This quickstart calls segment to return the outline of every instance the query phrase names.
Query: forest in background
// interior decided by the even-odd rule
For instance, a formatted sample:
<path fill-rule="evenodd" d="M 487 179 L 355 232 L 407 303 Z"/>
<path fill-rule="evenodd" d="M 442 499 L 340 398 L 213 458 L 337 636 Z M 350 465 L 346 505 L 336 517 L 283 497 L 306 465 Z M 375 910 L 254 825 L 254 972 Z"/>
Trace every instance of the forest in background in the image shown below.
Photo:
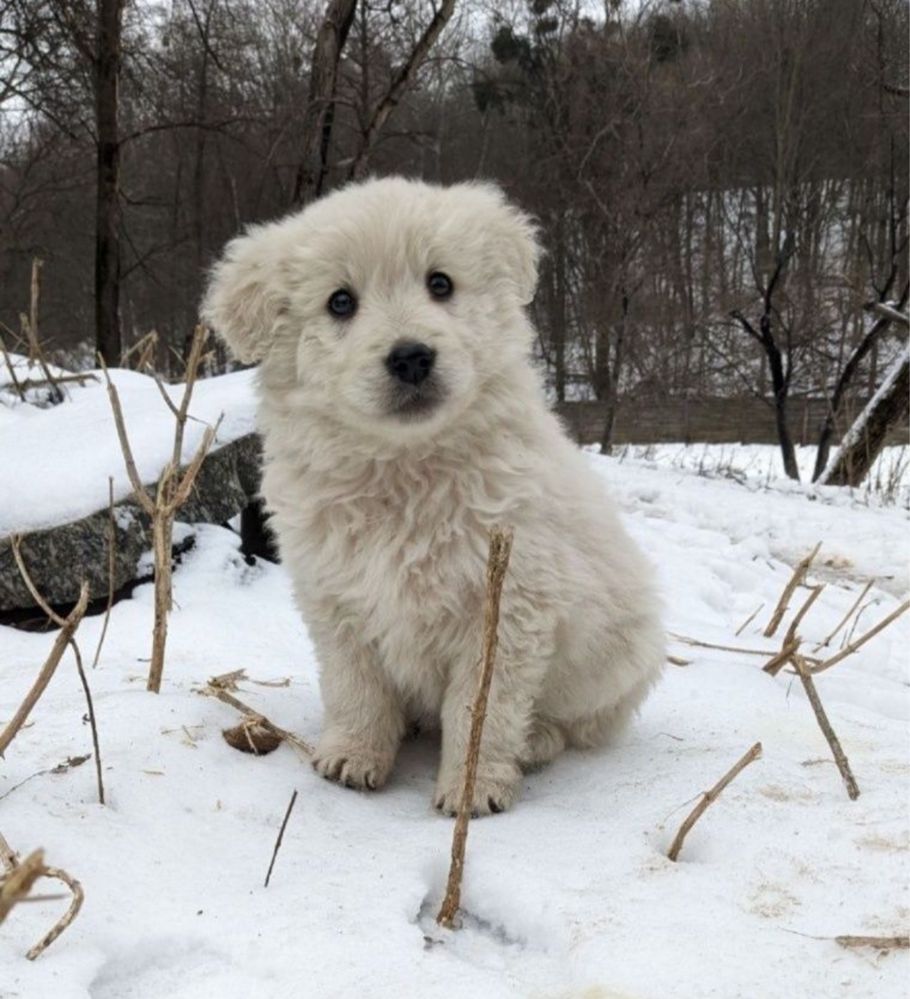
<path fill-rule="evenodd" d="M 41 260 L 40 336 L 47 349 L 71 363 L 91 364 L 96 347 L 115 364 L 154 329 L 157 369 L 179 374 L 208 268 L 228 239 L 250 222 L 274 218 L 356 177 L 397 172 L 444 182 L 492 178 L 538 219 L 546 252 L 533 311 L 541 337 L 537 346 L 555 400 L 596 399 L 603 405 L 602 444 L 609 446 L 616 411 L 623 401 L 759 396 L 774 408 L 786 468 L 792 449 L 788 404 L 796 394 L 827 399 L 828 412 L 819 429 L 820 465 L 851 401 L 870 397 L 904 344 L 906 329 L 876 306 L 906 308 L 908 219 L 908 6 L 905 0 L 703 0 L 585 3 L 578 0 L 396 2 L 284 0 L 0 0 L 0 317 L 10 349 L 28 310 L 35 258 Z"/>

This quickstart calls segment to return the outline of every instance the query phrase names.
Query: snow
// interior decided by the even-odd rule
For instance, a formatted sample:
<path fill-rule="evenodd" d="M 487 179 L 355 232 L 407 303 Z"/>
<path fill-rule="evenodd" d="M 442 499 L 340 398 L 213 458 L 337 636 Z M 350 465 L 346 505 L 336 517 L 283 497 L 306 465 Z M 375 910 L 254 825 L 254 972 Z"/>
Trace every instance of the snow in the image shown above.
<path fill-rule="evenodd" d="M 0 439 L 2 443 L 3 474 L 0 478 L 0 537 L 10 533 L 32 531 L 81 518 L 108 506 L 108 478 L 113 477 L 115 502 L 127 497 L 131 490 L 111 413 L 111 405 L 101 371 L 81 372 L 89 379 L 82 385 L 66 384 L 67 401 L 44 409 L 25 404 L 12 404 L 12 397 L 4 394 L 0 408 Z M 133 371 L 114 369 L 109 372 L 120 396 L 128 435 L 143 483 L 154 483 L 173 451 L 174 421 L 153 379 Z M 183 442 L 183 461 L 189 461 L 201 441 L 205 428 L 224 416 L 214 444 L 215 448 L 254 430 L 253 371 L 242 371 L 199 381 L 195 385 Z M 184 385 L 165 386 L 172 400 L 179 406 Z"/>
<path fill-rule="evenodd" d="M 772 679 L 761 671 L 764 658 L 671 642 L 671 654 L 689 661 L 668 671 L 627 737 L 603 752 L 570 753 L 527 780 L 514 810 L 470 824 L 463 903 L 468 914 L 463 929 L 443 933 L 433 924 L 448 865 L 452 825 L 430 807 L 438 748 L 429 736 L 405 743 L 390 786 L 371 795 L 324 783 L 288 745 L 257 759 L 228 748 L 220 731 L 238 720 L 234 710 L 195 691 L 210 676 L 243 667 L 250 678 L 237 696 L 310 741 L 319 734 L 321 714 L 313 653 L 282 566 L 245 563 L 231 530 L 197 526 L 197 544 L 177 569 L 162 694 L 145 692 L 152 617 L 151 584 L 115 606 L 98 667 L 91 673 L 109 804 L 96 803 L 92 762 L 54 774 L 50 768 L 91 748 L 83 697 L 69 653 L 0 769 L 0 831 L 23 854 L 39 846 L 85 886 L 86 904 L 74 924 L 33 964 L 22 956 L 65 908 L 64 900 L 18 906 L 0 929 L 0 995 L 5 999 L 281 999 L 295 997 L 589 997 L 595 999 L 905 996 L 909 955 L 843 950 L 830 939 L 838 934 L 906 934 L 910 920 L 910 830 L 907 747 L 909 614 L 816 681 L 863 793 L 850 802 L 800 685 L 787 671 Z M 629 528 L 657 564 L 669 631 L 708 642 L 775 651 L 795 607 L 774 639 L 760 635 L 794 563 L 820 540 L 824 543 L 812 579 L 828 583 L 800 628 L 809 652 L 827 636 L 873 576 L 858 634 L 893 610 L 908 592 L 906 511 L 838 490 L 791 486 L 756 470 L 739 481 L 717 466 L 667 450 L 589 459 L 621 505 Z M 92 442 L 70 469 L 62 453 L 33 472 L 63 478 L 83 500 L 88 479 L 118 472 L 101 389 L 76 392 L 69 413 Z M 0 724 L 16 710 L 53 637 L 0 627 Z M 765 755 L 741 773 L 689 834 L 678 864 L 665 857 L 670 840 L 695 801 L 758 739 Z M 163 407 L 156 390 L 121 372 L 117 382 L 130 390 L 130 432 L 157 449 L 151 425 Z M 244 421 L 248 374 L 208 395 L 202 382 L 194 412 L 210 422 L 223 408 Z M 28 500 L 4 496 L 2 521 L 32 517 L 40 483 L 24 482 Z M 268 889 L 262 883 L 292 789 L 299 792 Z M 85 619 L 77 637 L 89 662 L 101 631 L 101 616 Z M 17 439 L 4 439 L 3 457 L 27 458 Z M 59 411 L 58 407 L 22 421 L 16 435 Z M 164 445 L 142 461 L 149 472 L 168 455 Z M 760 603 L 764 608 L 737 638 L 735 632 Z"/>

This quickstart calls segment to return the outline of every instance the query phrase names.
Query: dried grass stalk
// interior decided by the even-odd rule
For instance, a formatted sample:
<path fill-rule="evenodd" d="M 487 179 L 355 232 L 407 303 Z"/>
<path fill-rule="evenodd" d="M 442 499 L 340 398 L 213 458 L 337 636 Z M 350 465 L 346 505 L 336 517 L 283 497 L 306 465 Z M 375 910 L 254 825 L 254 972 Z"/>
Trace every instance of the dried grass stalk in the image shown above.
<path fill-rule="evenodd" d="M 814 712 L 819 725 L 830 747 L 836 764 L 846 785 L 848 795 L 852 801 L 859 797 L 860 791 L 851 770 L 846 756 L 825 712 L 810 672 L 810 668 L 802 656 L 794 654 L 792 660 Z"/>
<path fill-rule="evenodd" d="M 102 772 L 102 765 L 96 719 L 91 691 L 84 668 L 80 649 L 73 635 L 74 629 L 69 634 L 68 643 L 72 648 L 76 662 L 77 670 L 85 696 L 93 744 L 99 803 L 104 805 L 105 799 Z M 39 592 L 30 575 L 21 554 L 21 538 L 15 535 L 11 540 L 12 549 L 21 577 L 38 605 L 51 620 L 60 627 L 62 633 L 67 627 L 68 618 L 63 618 L 54 611 Z M 83 589 L 87 590 L 87 583 L 83 583 Z"/>
<path fill-rule="evenodd" d="M 811 565 L 821 547 L 822 542 L 820 540 L 815 547 L 796 566 L 789 581 L 782 592 L 777 605 L 764 631 L 764 637 L 773 637 L 788 607 L 790 599 L 797 588 L 805 579 Z"/>
<path fill-rule="evenodd" d="M 72 898 L 69 908 L 51 929 L 25 954 L 29 960 L 34 960 L 57 939 L 78 915 L 84 900 L 84 893 L 79 882 L 65 871 L 55 867 L 49 867 L 44 864 L 43 850 L 35 850 L 20 863 L 4 837 L 0 833 L 0 859 L 3 863 L 4 872 L 0 880 L 0 925 L 16 905 L 23 902 L 36 900 L 30 893 L 33 886 L 40 878 L 49 878 L 61 881 L 71 890 Z"/>
<path fill-rule="evenodd" d="M 833 639 L 847 623 L 859 607 L 863 599 L 874 584 L 874 579 L 869 579 L 855 601 L 838 624 L 832 631 L 813 651 L 817 652 L 822 648 L 828 646 Z"/>
<path fill-rule="evenodd" d="M 472 720 L 465 765 L 464 787 L 453 833 L 451 860 L 445 895 L 437 917 L 437 924 L 452 929 L 460 903 L 467 835 L 480 752 L 480 746 L 497 647 L 499 612 L 503 583 L 511 552 L 513 536 L 511 529 L 494 528 L 491 533 L 486 576 L 486 595 L 479 685 L 472 712 Z"/>
<path fill-rule="evenodd" d="M 841 935 L 834 938 L 841 947 L 848 949 L 865 948 L 866 947 L 884 951 L 899 949 L 910 949 L 910 936 L 905 935 L 887 936 L 871 936 Z"/>
<path fill-rule="evenodd" d="M 825 584 L 820 584 L 812 588 L 809 596 L 800 609 L 794 617 L 786 633 L 782 644 L 785 646 L 793 642 L 800 642 L 797 629 L 809 610 L 825 588 Z"/>
<path fill-rule="evenodd" d="M 268 887 L 278 852 L 282 843 L 285 830 L 298 795 L 296 788 L 292 795 L 278 833 L 265 879 L 264 883 L 264 887 Z"/>
<path fill-rule="evenodd" d="M 820 663 L 811 664 L 811 672 L 815 674 L 820 673 L 830 668 L 852 654 L 892 623 L 910 608 L 910 600 L 903 603 L 872 628 L 855 640 L 850 642 L 845 648 L 832 657 Z"/>
<path fill-rule="evenodd" d="M 686 818 L 680 827 L 668 851 L 668 857 L 672 862 L 677 860 L 685 839 L 694 825 L 707 809 L 720 795 L 723 791 L 743 769 L 762 755 L 762 743 L 756 742 L 738 761 L 710 790 L 703 792 L 697 804 Z"/>
<path fill-rule="evenodd" d="M 81 909 L 84 899 L 84 893 L 80 883 L 65 871 L 55 867 L 44 867 L 40 876 L 61 881 L 69 888 L 72 894 L 72 899 L 68 909 L 47 934 L 27 952 L 26 956 L 29 960 L 33 961 L 63 933 L 75 919 Z"/>
<path fill-rule="evenodd" d="M 114 589 L 116 558 L 116 543 L 117 539 L 113 492 L 113 478 L 109 476 L 109 501 L 108 512 L 109 516 L 108 531 L 108 597 L 102 626 L 92 663 L 92 669 L 97 667 L 108 628 L 114 597 Z"/>
<path fill-rule="evenodd" d="M 111 379 L 103 358 L 98 357 L 105 377 L 119 441 L 128 475 L 136 500 L 151 519 L 155 571 L 154 578 L 154 616 L 151 659 L 147 684 L 147 690 L 158 693 L 162 682 L 167 633 L 168 614 L 172 608 L 172 570 L 171 557 L 174 521 L 178 510 L 188 499 L 202 464 L 214 440 L 220 421 L 214 426 L 207 427 L 199 446 L 182 476 L 177 478 L 182 456 L 185 426 L 207 332 L 200 324 L 195 330 L 186 371 L 184 392 L 179 407 L 175 407 L 163 387 L 158 385 L 176 419 L 172 457 L 160 474 L 154 501 L 141 481 L 130 445 L 118 392 Z"/>
<path fill-rule="evenodd" d="M 88 602 L 89 592 L 87 583 L 83 583 L 77 603 L 68 616 L 63 620 L 47 659 L 41 668 L 31 688 L 17 711 L 0 734 L 0 758 L 4 754 L 48 685 L 62 657 L 85 613 Z M 16 556 L 17 548 L 14 541 L 13 550 Z"/>
<path fill-rule="evenodd" d="M 764 606 L 764 602 L 762 602 L 744 621 L 735 632 L 735 637 L 738 637 L 755 618 Z"/>

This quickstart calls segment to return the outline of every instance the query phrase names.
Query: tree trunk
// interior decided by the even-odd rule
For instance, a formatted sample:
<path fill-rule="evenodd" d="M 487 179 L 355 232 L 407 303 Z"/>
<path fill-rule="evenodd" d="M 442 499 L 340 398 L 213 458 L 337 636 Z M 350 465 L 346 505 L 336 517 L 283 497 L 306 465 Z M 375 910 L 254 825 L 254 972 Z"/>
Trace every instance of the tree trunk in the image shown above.
<path fill-rule="evenodd" d="M 329 0 L 317 36 L 312 58 L 307 105 L 303 117 L 301 146 L 291 199 L 292 206 L 299 207 L 321 195 L 328 168 L 327 160 L 334 120 L 334 105 L 338 68 L 356 10 L 356 0 Z"/>
<path fill-rule="evenodd" d="M 120 143 L 118 121 L 118 94 L 121 63 L 121 41 L 124 0 L 98 0 L 94 70 L 95 109 L 97 136 L 97 179 L 95 277 L 95 323 L 96 349 L 109 365 L 119 364 L 122 347 L 119 310 L 120 274 L 120 214 L 119 193 Z"/>
<path fill-rule="evenodd" d="M 566 382 L 566 326 L 567 320 L 566 297 L 566 257 L 564 215 L 560 212 L 556 227 L 556 244 L 554 258 L 555 280 L 555 295 L 551 317 L 551 338 L 554 349 L 555 375 L 555 389 L 558 403 L 565 402 Z"/>
<path fill-rule="evenodd" d="M 845 436 L 832 466 L 819 480 L 820 484 L 856 486 L 860 485 L 883 448 L 889 431 L 894 426 L 905 421 L 910 411 L 910 346 L 907 346 L 894 364 L 880 389 L 861 414 Z"/>
<path fill-rule="evenodd" d="M 828 462 L 831 444 L 835 429 L 835 423 L 840 412 L 845 393 L 863 360 L 877 344 L 881 335 L 894 319 L 889 316 L 880 316 L 852 353 L 843 369 L 830 401 L 827 413 L 820 432 L 812 481 L 818 481 L 822 475 Z M 897 306 L 898 311 L 905 308 L 910 292 L 910 286 L 905 285 Z"/>
<path fill-rule="evenodd" d="M 601 454 L 611 454 L 613 445 L 613 433 L 618 402 L 618 397 L 623 359 L 623 349 L 625 340 L 629 305 L 628 293 L 622 288 L 621 295 L 621 317 L 614 338 L 613 356 L 608 368 L 605 401 L 605 414 L 600 446 Z"/>

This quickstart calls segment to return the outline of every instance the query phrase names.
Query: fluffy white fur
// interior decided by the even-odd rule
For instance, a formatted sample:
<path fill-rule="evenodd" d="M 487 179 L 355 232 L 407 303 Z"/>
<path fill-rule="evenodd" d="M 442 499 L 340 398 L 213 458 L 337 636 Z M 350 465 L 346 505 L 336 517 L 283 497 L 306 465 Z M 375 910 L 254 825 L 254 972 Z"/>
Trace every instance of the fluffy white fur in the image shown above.
<path fill-rule="evenodd" d="M 521 770 L 548 762 L 566 746 L 595 746 L 624 724 L 659 675 L 665 654 L 650 570 L 619 522 L 600 482 L 550 412 L 529 359 L 533 331 L 523 309 L 533 296 L 538 255 L 533 226 L 495 187 L 475 184 L 439 187 L 402 179 L 383 179 L 348 187 L 283 220 L 253 228 L 230 244 L 213 274 L 202 312 L 240 360 L 260 362 L 260 415 L 265 444 L 263 492 L 320 664 L 325 721 L 313 764 L 322 775 L 355 787 L 378 788 L 388 779 L 406 726 L 413 720 L 442 722 L 442 747 L 435 803 L 449 814 L 457 809 L 479 659 L 485 563 L 491 524 L 514 526 L 514 548 L 503 596 L 498 653 L 483 738 L 474 806 L 476 814 L 508 808 L 519 791 Z M 433 376 L 443 398 L 429 413 L 408 418 L 390 411 L 386 356 L 402 340 L 423 342 L 438 351 Z M 342 321 L 329 314 L 327 300 L 338 287 L 355 293 L 360 305 L 354 317 Z M 428 294 L 426 277 L 441 270 L 454 280 L 454 295 L 442 302 Z"/>

